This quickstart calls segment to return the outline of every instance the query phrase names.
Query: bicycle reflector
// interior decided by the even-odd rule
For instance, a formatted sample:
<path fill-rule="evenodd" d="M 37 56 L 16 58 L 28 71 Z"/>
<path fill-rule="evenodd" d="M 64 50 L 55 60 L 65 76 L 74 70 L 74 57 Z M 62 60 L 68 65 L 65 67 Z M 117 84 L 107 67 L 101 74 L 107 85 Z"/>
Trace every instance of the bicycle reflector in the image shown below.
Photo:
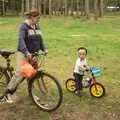
<path fill-rule="evenodd" d="M 29 61 L 23 60 L 21 66 L 21 72 L 24 77 L 29 78 L 33 76 L 38 72 L 36 71 L 38 70 L 34 69 L 34 67 L 31 67 L 33 66 L 29 63 L 27 62 Z"/>
<path fill-rule="evenodd" d="M 101 76 L 101 69 L 98 67 L 92 67 L 91 70 L 94 76 L 97 77 Z"/>

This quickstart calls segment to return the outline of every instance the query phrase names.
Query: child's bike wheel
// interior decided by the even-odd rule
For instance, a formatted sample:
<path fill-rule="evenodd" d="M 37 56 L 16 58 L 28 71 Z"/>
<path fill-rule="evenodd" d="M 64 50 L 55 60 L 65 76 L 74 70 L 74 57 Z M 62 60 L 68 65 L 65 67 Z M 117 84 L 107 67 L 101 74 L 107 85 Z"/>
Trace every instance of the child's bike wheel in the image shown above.
<path fill-rule="evenodd" d="M 91 95 L 94 97 L 99 98 L 105 95 L 105 90 L 104 86 L 100 83 L 95 83 L 91 85 L 89 90 Z"/>
<path fill-rule="evenodd" d="M 73 78 L 69 78 L 66 82 L 65 85 L 66 83 L 66 89 L 70 92 L 75 92 L 76 90 L 76 83 L 74 79 Z"/>

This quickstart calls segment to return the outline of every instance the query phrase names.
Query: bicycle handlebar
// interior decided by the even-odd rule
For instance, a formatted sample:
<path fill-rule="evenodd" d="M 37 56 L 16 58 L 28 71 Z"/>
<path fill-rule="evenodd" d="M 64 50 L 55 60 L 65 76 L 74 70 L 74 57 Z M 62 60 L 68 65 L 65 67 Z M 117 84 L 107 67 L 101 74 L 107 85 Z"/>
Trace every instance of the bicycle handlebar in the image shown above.
<path fill-rule="evenodd" d="M 48 55 L 47 54 L 47 53 L 42 51 L 37 51 L 39 52 L 32 53 L 33 58 L 35 56 L 43 55 L 44 56 Z"/>

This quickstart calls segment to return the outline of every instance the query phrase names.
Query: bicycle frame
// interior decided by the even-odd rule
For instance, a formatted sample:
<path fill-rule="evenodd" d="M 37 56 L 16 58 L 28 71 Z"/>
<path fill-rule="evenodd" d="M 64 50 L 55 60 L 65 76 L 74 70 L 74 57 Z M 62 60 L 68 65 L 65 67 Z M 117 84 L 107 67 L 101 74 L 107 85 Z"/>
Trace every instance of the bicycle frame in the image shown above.
<path fill-rule="evenodd" d="M 93 83 L 95 86 L 96 92 L 97 90 L 96 82 L 97 84 L 96 78 L 93 73 L 91 69 L 90 68 L 90 72 L 92 77 L 90 79 L 90 87 Z"/>
<path fill-rule="evenodd" d="M 8 76 L 8 84 L 9 82 L 13 76 L 15 72 L 14 69 L 14 68 L 11 63 L 11 59 L 8 57 L 3 57 L 6 61 L 6 67 L 4 67 L 1 69 L 5 71 L 2 72 L 7 72 Z M 38 66 L 37 71 L 41 71 L 42 73 L 43 69 L 40 69 L 45 65 L 46 55 L 42 52 L 43 53 L 39 52 L 41 53 L 35 53 L 31 55 L 37 59 L 37 62 Z M 42 88 L 41 89 L 41 84 L 46 91 L 46 87 L 44 82 L 41 76 L 41 81 L 42 82 L 38 81 L 37 80 L 38 86 L 41 92 L 44 92 Z M 22 82 L 25 80 L 23 79 L 27 79 L 28 89 L 29 90 L 30 79 L 32 79 L 32 76 L 31 78 L 27 78 L 23 77 L 21 81 Z"/>
<path fill-rule="evenodd" d="M 41 70 L 45 65 L 46 59 L 46 55 L 41 54 L 43 55 L 39 55 L 37 56 L 38 62 L 38 71 L 40 69 Z"/>
<path fill-rule="evenodd" d="M 14 69 L 13 65 L 12 67 L 10 56 L 6 57 L 2 56 L 6 61 L 6 67 L 3 67 L 2 71 L 3 69 L 6 73 L 7 71 L 9 82 L 10 80 L 13 76 L 15 72 Z M 32 55 L 32 56 L 37 58 L 38 66 L 37 72 L 38 71 L 40 71 L 38 70 L 42 71 L 44 70 L 40 68 L 45 65 L 46 56 L 45 53 L 44 53 L 40 51 L 41 52 L 37 52 L 33 54 Z M 24 77 L 22 81 L 27 78 Z M 30 80 L 27 81 L 29 82 Z M 40 83 L 39 82 L 39 84 L 40 84 Z M 28 83 L 28 84 L 29 84 L 29 83 Z"/>
<path fill-rule="evenodd" d="M 5 58 L 6 62 L 6 67 L 4 69 L 9 75 L 9 76 L 11 79 L 14 73 L 14 68 L 11 64 L 11 59 L 9 58 Z"/>
<path fill-rule="evenodd" d="M 90 78 L 86 81 L 87 80 L 83 78 L 83 81 L 85 80 L 85 81 L 89 83 L 88 87 L 84 87 L 84 88 L 88 88 L 89 87 L 93 84 L 96 84 L 97 80 L 96 82 L 96 78 L 93 73 L 91 69 L 89 70 L 88 70 L 90 74 L 90 76 L 88 77 L 85 75 L 84 76 L 85 78 Z M 85 82 L 83 82 L 83 83 L 84 83 Z M 84 85 L 83 84 L 83 86 L 84 86 Z"/>
<path fill-rule="evenodd" d="M 95 84 L 96 82 L 96 78 L 92 72 L 91 68 L 90 70 L 91 78 L 90 77 L 90 82 L 91 84 Z"/>

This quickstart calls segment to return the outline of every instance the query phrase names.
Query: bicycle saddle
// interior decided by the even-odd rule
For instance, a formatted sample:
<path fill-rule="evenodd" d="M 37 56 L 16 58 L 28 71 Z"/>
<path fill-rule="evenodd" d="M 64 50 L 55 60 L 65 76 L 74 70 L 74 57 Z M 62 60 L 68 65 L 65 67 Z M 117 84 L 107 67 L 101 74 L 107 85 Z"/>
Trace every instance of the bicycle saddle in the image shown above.
<path fill-rule="evenodd" d="M 10 55 L 15 53 L 16 52 L 12 52 L 8 50 L 0 50 L 0 55 L 5 58 L 8 58 Z"/>

